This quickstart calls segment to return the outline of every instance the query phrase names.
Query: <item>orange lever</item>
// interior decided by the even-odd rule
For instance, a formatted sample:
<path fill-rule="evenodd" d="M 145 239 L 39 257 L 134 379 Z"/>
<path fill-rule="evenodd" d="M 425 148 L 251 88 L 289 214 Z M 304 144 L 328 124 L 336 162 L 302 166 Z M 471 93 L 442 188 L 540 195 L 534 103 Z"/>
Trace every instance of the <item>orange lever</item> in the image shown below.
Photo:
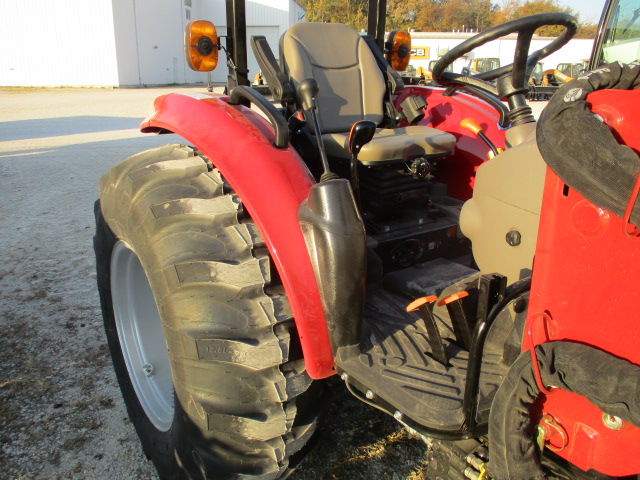
<path fill-rule="evenodd" d="M 417 299 L 412 302 L 406 307 L 406 311 L 409 312 L 417 310 L 423 305 L 432 303 L 436 302 L 438 297 L 434 296 L 429 296 L 427 297 L 422 297 Z"/>
<path fill-rule="evenodd" d="M 479 125 L 477 121 L 471 118 L 465 118 L 460 122 L 460 126 L 471 131 L 472 132 L 476 135 L 483 131 L 482 130 L 481 126 Z"/>
<path fill-rule="evenodd" d="M 432 312 L 433 304 L 438 300 L 437 296 L 432 295 L 416 299 L 405 308 L 407 312 L 418 310 L 427 332 L 428 341 L 431 348 L 431 354 L 434 359 L 444 365 L 449 365 L 444 345 L 434 316 Z"/>
<path fill-rule="evenodd" d="M 459 300 L 468 296 L 470 294 L 466 291 L 461 291 L 450 295 L 445 298 L 444 298 L 438 302 L 438 306 L 443 306 Z"/>
<path fill-rule="evenodd" d="M 469 130 L 480 138 L 488 145 L 491 150 L 489 154 L 489 158 L 493 158 L 493 156 L 497 155 L 503 151 L 497 148 L 486 135 L 477 121 L 471 118 L 464 118 L 460 123 L 461 127 Z"/>
<path fill-rule="evenodd" d="M 437 305 L 440 306 L 446 306 L 451 319 L 455 337 L 459 344 L 468 350 L 471 345 L 471 333 L 470 328 L 461 300 L 469 296 L 468 291 L 461 291 L 450 295 L 440 300 Z"/>

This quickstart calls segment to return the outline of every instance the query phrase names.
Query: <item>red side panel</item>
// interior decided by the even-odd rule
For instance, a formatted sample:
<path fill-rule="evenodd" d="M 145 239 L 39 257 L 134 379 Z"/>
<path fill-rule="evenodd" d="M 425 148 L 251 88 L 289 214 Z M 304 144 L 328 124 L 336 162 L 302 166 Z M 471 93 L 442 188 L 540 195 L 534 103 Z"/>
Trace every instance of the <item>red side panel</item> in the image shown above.
<path fill-rule="evenodd" d="M 480 99 L 464 93 L 456 93 L 451 96 L 443 96 L 445 88 L 433 87 L 406 86 L 394 102 L 399 109 L 400 103 L 408 96 L 415 95 L 424 96 L 428 104 L 425 118 L 418 123 L 442 130 L 453 134 L 456 138 L 455 156 L 439 162 L 435 173 L 436 181 L 448 184 L 448 194 L 460 200 L 466 200 L 471 198 L 473 190 L 477 168 L 488 159 L 489 148 L 483 141 L 470 131 L 460 127 L 460 122 L 465 118 L 472 118 L 478 122 L 489 139 L 499 148 L 505 149 L 505 138 L 506 130 L 502 130 L 498 127 L 499 115 L 495 109 Z"/>
<path fill-rule="evenodd" d="M 242 199 L 243 204 L 261 231 L 282 280 L 289 299 L 302 345 L 307 371 L 312 378 L 323 378 L 333 374 L 334 363 L 320 297 L 310 259 L 297 219 L 298 206 L 307 196 L 309 189 L 314 182 L 305 165 L 293 149 L 278 149 L 273 146 L 273 130 L 266 120 L 245 107 L 228 105 L 226 97 L 203 94 L 184 95 L 172 94 L 155 99 L 155 112 L 142 123 L 141 128 L 144 132 L 168 130 L 185 138 L 211 160 Z"/>
<path fill-rule="evenodd" d="M 534 344 L 557 340 L 570 340 L 590 345 L 640 365 L 640 292 L 637 268 L 640 263 L 640 238 L 624 236 L 622 219 L 597 207 L 573 190 L 567 189 L 562 181 L 548 168 L 545 186 L 526 331 L 531 327 Z M 620 430 L 608 429 L 603 422 L 603 412 L 581 396 L 554 389 L 544 403 L 543 412 L 552 415 L 568 434 L 568 443 L 558 454 L 584 470 L 592 469 L 608 475 L 620 476 L 640 473 L 640 429 L 625 422 Z M 609 91 L 590 94 L 591 110 L 603 117 L 618 139 L 640 152 L 640 137 L 636 126 L 640 124 L 640 91 Z M 525 349 L 531 345 L 525 336 Z"/>

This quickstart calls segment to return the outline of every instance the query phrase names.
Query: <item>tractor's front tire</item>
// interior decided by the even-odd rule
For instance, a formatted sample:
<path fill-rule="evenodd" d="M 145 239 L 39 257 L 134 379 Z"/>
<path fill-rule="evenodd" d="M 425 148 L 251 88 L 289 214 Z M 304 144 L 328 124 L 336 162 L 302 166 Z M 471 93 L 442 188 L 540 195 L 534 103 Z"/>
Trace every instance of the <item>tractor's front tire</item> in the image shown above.
<path fill-rule="evenodd" d="M 96 204 L 97 233 L 94 239 L 99 289 L 107 337 L 118 381 L 131 419 L 142 442 L 144 453 L 152 460 L 162 478 L 274 479 L 286 476 L 298 462 L 305 445 L 314 432 L 323 387 L 307 376 L 290 309 L 282 287 L 271 282 L 270 259 L 258 229 L 243 213 L 242 204 L 212 165 L 189 147 L 172 145 L 136 154 L 111 169 L 101 180 L 101 199 Z"/>

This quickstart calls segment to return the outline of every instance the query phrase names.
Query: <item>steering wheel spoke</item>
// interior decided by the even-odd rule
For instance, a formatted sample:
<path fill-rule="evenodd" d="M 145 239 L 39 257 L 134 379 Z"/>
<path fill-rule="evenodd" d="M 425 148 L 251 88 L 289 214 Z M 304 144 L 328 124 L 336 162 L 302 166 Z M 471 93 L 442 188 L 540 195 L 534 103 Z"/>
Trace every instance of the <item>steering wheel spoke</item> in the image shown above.
<path fill-rule="evenodd" d="M 516 43 L 516 51 L 514 55 L 513 69 L 511 77 L 512 82 L 512 87 L 517 89 L 526 88 L 526 68 L 528 61 L 528 54 L 535 29 L 524 29 L 518 32 L 518 37 Z M 517 84 L 514 82 L 516 81 L 520 82 Z"/>

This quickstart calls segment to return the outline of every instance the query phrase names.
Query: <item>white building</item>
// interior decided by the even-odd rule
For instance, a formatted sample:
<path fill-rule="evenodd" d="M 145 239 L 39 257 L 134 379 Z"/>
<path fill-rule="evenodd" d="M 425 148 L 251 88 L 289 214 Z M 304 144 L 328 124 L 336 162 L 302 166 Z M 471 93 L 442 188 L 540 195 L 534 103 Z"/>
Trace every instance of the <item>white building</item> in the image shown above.
<path fill-rule="evenodd" d="M 125 86 L 192 83 L 207 82 L 207 74 L 191 71 L 186 64 L 183 51 L 183 29 L 191 20 L 202 19 L 213 21 L 220 35 L 226 35 L 225 0 L 1 0 L 0 5 L 0 86 Z M 305 19 L 305 9 L 295 0 L 246 0 L 247 35 L 265 35 L 274 52 L 278 51 L 278 39 L 290 25 Z M 213 82 L 225 82 L 227 73 L 224 51 L 220 51 L 218 68 L 211 74 Z M 257 63 L 249 47 L 249 78 L 259 71 Z"/>
<path fill-rule="evenodd" d="M 412 57 L 409 63 L 416 68 L 421 67 L 428 69 L 430 61 L 437 59 L 456 46 L 474 35 L 474 33 L 452 32 L 411 32 Z M 541 61 L 546 69 L 555 69 L 559 63 L 578 63 L 590 57 L 594 39 L 572 39 L 564 46 Z M 514 57 L 517 35 L 509 35 L 490 42 L 472 51 L 466 59 L 493 58 L 498 58 L 502 66 L 512 63 Z M 542 37 L 535 35 L 532 39 L 529 52 L 533 52 L 542 48 L 555 39 L 555 37 Z M 460 64 L 465 64 L 464 59 Z"/>

